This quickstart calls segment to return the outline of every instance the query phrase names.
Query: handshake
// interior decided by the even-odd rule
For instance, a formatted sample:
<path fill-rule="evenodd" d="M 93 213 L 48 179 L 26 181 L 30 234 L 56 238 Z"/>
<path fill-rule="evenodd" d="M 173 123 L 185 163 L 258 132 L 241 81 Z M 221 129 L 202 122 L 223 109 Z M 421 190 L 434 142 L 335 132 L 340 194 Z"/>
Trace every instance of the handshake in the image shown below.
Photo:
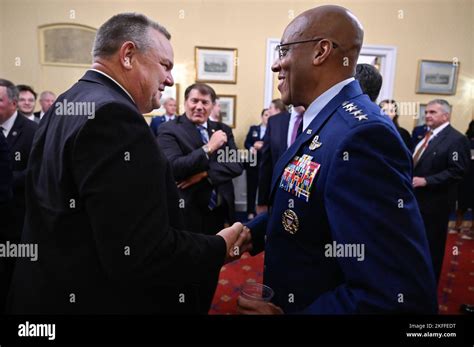
<path fill-rule="evenodd" d="M 220 231 L 217 235 L 221 236 L 225 240 L 226 244 L 226 253 L 225 264 L 235 260 L 239 259 L 243 253 L 247 252 L 252 250 L 252 246 L 250 230 L 239 222 L 237 222 L 231 226 Z"/>

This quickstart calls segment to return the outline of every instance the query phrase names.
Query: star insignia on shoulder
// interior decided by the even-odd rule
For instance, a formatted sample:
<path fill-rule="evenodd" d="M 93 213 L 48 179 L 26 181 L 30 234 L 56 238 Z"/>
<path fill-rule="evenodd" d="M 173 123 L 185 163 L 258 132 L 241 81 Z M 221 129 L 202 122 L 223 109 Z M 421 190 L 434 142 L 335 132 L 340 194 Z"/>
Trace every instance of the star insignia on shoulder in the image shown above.
<path fill-rule="evenodd" d="M 354 117 L 360 121 L 363 120 L 368 120 L 367 115 L 363 114 L 362 115 L 356 116 Z"/>

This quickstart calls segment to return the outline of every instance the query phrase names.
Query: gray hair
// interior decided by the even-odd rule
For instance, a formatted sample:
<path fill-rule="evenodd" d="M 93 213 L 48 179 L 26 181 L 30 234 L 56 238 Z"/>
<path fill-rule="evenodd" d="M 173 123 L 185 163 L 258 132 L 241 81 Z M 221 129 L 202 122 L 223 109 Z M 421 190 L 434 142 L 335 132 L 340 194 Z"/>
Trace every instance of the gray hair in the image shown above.
<path fill-rule="evenodd" d="M 437 104 L 441 106 L 442 110 L 446 113 L 451 114 L 451 106 L 446 100 L 442 99 L 433 99 L 435 100 L 431 100 L 427 105 Z"/>
<path fill-rule="evenodd" d="M 92 54 L 94 58 L 99 57 L 108 57 L 117 52 L 123 43 L 127 41 L 134 42 L 139 51 L 145 51 L 150 47 L 151 43 L 148 34 L 149 27 L 162 33 L 169 41 L 172 37 L 167 30 L 158 23 L 141 14 L 135 13 L 121 13 L 112 17 L 103 24 L 98 30 L 94 42 Z"/>
<path fill-rule="evenodd" d="M 165 99 L 163 103 L 163 105 L 165 105 L 169 102 L 172 101 L 176 101 L 173 97 L 169 97 Z"/>
<path fill-rule="evenodd" d="M 53 92 L 49 91 L 44 91 L 42 92 L 41 92 L 40 96 L 40 100 L 48 95 L 50 95 L 54 98 L 56 98 L 56 96 Z"/>
<path fill-rule="evenodd" d="M 0 79 L 0 86 L 6 87 L 6 90 L 8 98 L 11 101 L 18 102 L 19 95 L 19 91 L 17 87 L 10 81 L 5 79 Z"/>

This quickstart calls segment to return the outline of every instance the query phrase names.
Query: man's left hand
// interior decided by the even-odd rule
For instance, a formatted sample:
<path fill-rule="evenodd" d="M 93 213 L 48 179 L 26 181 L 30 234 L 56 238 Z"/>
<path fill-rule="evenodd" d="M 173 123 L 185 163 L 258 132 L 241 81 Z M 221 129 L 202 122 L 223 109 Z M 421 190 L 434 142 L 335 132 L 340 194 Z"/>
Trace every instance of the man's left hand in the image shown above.
<path fill-rule="evenodd" d="M 414 188 L 421 187 L 423 187 L 427 185 L 427 182 L 425 178 L 423 177 L 413 177 L 412 183 Z"/>
<path fill-rule="evenodd" d="M 246 299 L 239 295 L 237 303 L 237 313 L 245 315 L 277 315 L 284 314 L 283 310 L 279 307 L 270 302 Z"/>

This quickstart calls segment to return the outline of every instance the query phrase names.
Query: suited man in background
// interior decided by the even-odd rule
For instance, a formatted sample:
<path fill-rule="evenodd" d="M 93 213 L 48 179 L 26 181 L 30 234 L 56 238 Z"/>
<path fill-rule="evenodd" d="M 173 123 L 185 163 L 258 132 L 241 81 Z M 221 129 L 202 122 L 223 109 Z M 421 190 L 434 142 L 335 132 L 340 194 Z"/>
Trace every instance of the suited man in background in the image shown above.
<path fill-rule="evenodd" d="M 58 103 L 81 103 L 81 114 L 71 114 L 58 106 L 46 113 L 36 134 L 28 169 L 26 190 L 27 212 L 22 242 L 38 244 L 39 256 L 37 262 L 22 258 L 17 260 L 8 302 L 9 312 L 20 314 L 103 314 L 207 312 L 217 281 L 219 270 L 239 236 L 241 225 L 236 224 L 214 236 L 206 236 L 184 231 L 176 187 L 169 165 L 142 115 L 159 106 L 159 96 L 166 86 L 172 86 L 173 50 L 169 41 L 170 35 L 165 28 L 141 14 L 124 13 L 113 16 L 98 29 L 93 48 L 93 65 L 80 80 L 58 98 Z"/>
<path fill-rule="evenodd" d="M 32 121 L 35 121 L 34 111 L 37 97 L 37 93 L 33 89 L 33 88 L 27 85 L 17 85 L 19 93 L 18 104 L 18 110 L 27 118 Z"/>
<path fill-rule="evenodd" d="M 428 103 L 425 110 L 426 125 L 430 128 L 423 140 L 419 142 L 414 151 L 413 157 L 414 169 L 413 185 L 423 219 L 430 248 L 433 265 L 437 282 L 441 273 L 448 228 L 449 214 L 453 209 L 456 196 L 457 185 L 468 172 L 470 163 L 470 144 L 466 137 L 450 125 L 451 107 L 447 101 L 440 99 L 435 99 Z"/>
<path fill-rule="evenodd" d="M 373 65 L 367 64 L 357 64 L 356 69 L 356 73 L 354 78 L 359 81 L 360 86 L 363 92 L 368 95 L 371 101 L 375 102 L 379 95 L 382 85 L 383 80 L 382 76 L 378 70 Z"/>
<path fill-rule="evenodd" d="M 209 116 L 214 106 L 216 95 L 214 90 L 206 84 L 197 83 L 188 87 L 185 92 L 185 114 L 170 122 L 163 124 L 158 130 L 157 140 L 163 150 L 171 165 L 175 180 L 178 184 L 180 195 L 183 200 L 184 221 L 188 230 L 205 234 L 213 234 L 222 228 L 225 222 L 230 222 L 234 221 L 235 201 L 232 179 L 242 174 L 243 168 L 240 163 L 227 160 L 221 153 L 229 153 L 237 150 L 232 131 L 227 125 L 209 120 Z"/>
<path fill-rule="evenodd" d="M 286 150 L 295 140 L 301 131 L 302 122 L 304 111 L 304 106 L 292 107 L 290 114 L 286 111 L 269 118 L 267 129 L 263 140 L 264 142 L 259 170 L 258 202 L 257 213 L 263 212 L 267 210 L 269 202 L 270 188 L 271 181 L 267 177 L 272 177 L 273 171 L 277 161 Z"/>
<path fill-rule="evenodd" d="M 34 121 L 38 124 L 45 114 L 53 104 L 56 99 L 56 95 L 53 92 L 49 91 L 44 91 L 40 94 L 39 103 L 42 109 L 39 111 L 34 113 Z"/>
<path fill-rule="evenodd" d="M 261 113 L 261 121 L 260 125 L 255 125 L 251 126 L 245 140 L 244 145 L 247 150 L 257 153 L 257 166 L 252 166 L 249 164 L 245 166 L 246 171 L 247 191 L 247 212 L 249 220 L 254 218 L 255 214 L 255 208 L 258 185 L 259 177 L 259 166 L 261 159 L 261 153 L 263 146 L 263 140 L 270 115 L 268 109 L 264 109 Z"/>
<path fill-rule="evenodd" d="M 152 121 L 151 119 L 150 127 L 154 135 L 157 136 L 158 127 L 162 124 L 175 119 L 176 117 L 177 104 L 175 99 L 173 98 L 169 98 L 164 101 L 163 105 L 165 109 L 165 114 L 162 116 L 153 117 Z"/>
<path fill-rule="evenodd" d="M 411 186 L 411 163 L 410 156 L 393 124 L 363 92 L 354 76 L 356 63 L 363 41 L 363 28 L 355 15 L 342 7 L 329 5 L 317 7 L 302 13 L 291 22 L 284 31 L 279 48 L 279 55 L 271 67 L 280 80 L 278 87 L 285 103 L 306 107 L 303 119 L 303 131 L 278 161 L 272 178 L 271 209 L 247 223 L 251 230 L 252 254 L 265 250 L 264 283 L 274 290 L 274 295 L 270 302 L 249 300 L 240 295 L 238 301 L 238 312 L 245 314 L 279 314 L 284 313 L 329 314 L 407 313 L 414 312 L 433 313 L 436 309 L 436 291 L 423 224 Z M 360 258 L 346 247 L 362 249 Z M 399 198 L 404 200 L 404 208 L 399 207 Z M 349 65 L 341 64 L 345 56 Z"/>
<path fill-rule="evenodd" d="M 11 200 L 13 196 L 13 174 L 10 151 L 2 130 L 0 132 L 0 215 L 3 218 L 2 223 L 9 222 L 5 219 L 8 218 L 10 213 L 9 211 Z M 4 306 L 9 284 L 7 277 L 10 277 L 10 270 L 7 275 L 7 268 L 6 259 L 2 258 L 0 260 L 0 278 L 2 279 L 0 282 L 0 314 L 4 312 Z M 2 109 L 4 104 L 2 88 L 5 88 L 0 86 L 0 110 Z M 0 232 L 0 243 L 4 244 L 6 240 L 2 232 Z"/>
<path fill-rule="evenodd" d="M 222 118 L 220 113 L 221 111 L 221 107 L 219 97 L 216 97 L 216 100 L 213 108 L 209 117 L 210 120 L 216 122 L 222 122 Z"/>
<path fill-rule="evenodd" d="M 21 236 L 25 214 L 25 183 L 26 171 L 34 134 L 37 128 L 37 124 L 25 117 L 21 112 L 17 111 L 17 104 L 19 95 L 17 87 L 11 82 L 0 78 L 0 130 L 7 143 L 10 157 L 11 173 L 13 177 L 13 199 L 4 202 L 2 210 L 2 226 L 0 229 L 0 240 L 15 243 L 19 242 Z M 3 259 L 4 266 L 0 288 L 0 308 L 3 312 L 3 305 L 5 301 L 14 265 L 14 259 L 10 258 Z M 2 154 L 5 155 L 5 149 Z"/>

